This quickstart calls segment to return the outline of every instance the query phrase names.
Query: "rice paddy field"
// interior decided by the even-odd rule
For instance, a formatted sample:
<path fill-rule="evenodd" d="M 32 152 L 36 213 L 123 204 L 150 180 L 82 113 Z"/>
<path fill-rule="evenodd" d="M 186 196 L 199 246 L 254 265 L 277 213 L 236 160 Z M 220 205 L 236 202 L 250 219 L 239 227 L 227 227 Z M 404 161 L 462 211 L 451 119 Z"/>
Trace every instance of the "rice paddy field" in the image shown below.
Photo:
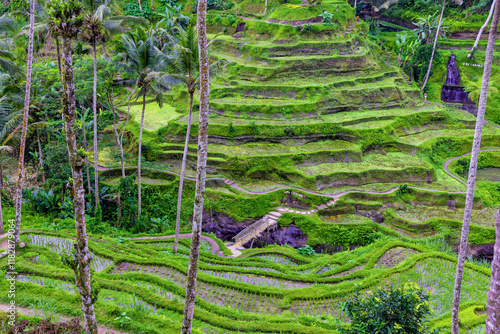
<path fill-rule="evenodd" d="M 202 244 L 194 329 L 206 333 L 255 333 L 263 331 L 273 333 L 335 333 L 333 325 L 335 321 L 349 321 L 338 304 L 352 292 L 364 293 L 381 287 L 400 286 L 413 281 L 430 295 L 431 313 L 427 319 L 432 328 L 434 319 L 449 318 L 455 267 L 455 258 L 411 242 L 381 240 L 371 245 L 331 255 L 323 254 L 312 257 L 303 256 L 290 247 L 269 247 L 261 249 L 245 250 L 239 258 L 226 258 L 212 255 L 209 243 Z M 172 239 L 130 240 L 120 243 L 106 237 L 90 240 L 95 283 L 100 287 L 98 300 L 95 305 L 97 318 L 111 327 L 132 332 L 147 329 L 149 333 L 166 333 L 165 328 L 172 332 L 179 330 L 182 317 L 189 249 L 189 239 L 181 239 L 178 255 L 171 252 Z M 16 279 L 20 306 L 35 307 L 40 314 L 51 314 L 59 316 L 71 316 L 75 314 L 79 298 L 72 276 L 72 270 L 62 265 L 59 258 L 70 253 L 73 237 L 66 233 L 35 234 L 23 233 L 22 240 L 28 244 L 18 255 Z M 472 305 L 475 313 L 469 314 L 466 320 L 475 325 L 485 316 L 480 310 L 484 309 L 489 282 L 489 269 L 467 263 L 462 291 L 462 302 L 466 313 Z M 124 324 L 115 319 L 124 312 L 131 320 Z M 464 333 L 481 333 L 481 326 L 468 328 Z M 2 266 L 7 262 L 5 258 L 0 260 Z"/>

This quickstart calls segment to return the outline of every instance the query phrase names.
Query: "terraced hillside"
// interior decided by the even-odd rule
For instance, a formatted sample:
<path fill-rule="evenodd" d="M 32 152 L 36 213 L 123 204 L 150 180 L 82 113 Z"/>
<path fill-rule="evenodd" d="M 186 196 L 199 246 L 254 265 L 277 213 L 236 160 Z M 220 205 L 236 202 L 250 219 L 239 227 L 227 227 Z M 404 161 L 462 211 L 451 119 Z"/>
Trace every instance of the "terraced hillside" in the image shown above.
<path fill-rule="evenodd" d="M 336 320 L 346 321 L 346 317 L 339 308 L 339 302 L 355 291 L 363 292 L 379 287 L 395 286 L 410 280 L 417 283 L 431 295 L 432 314 L 428 325 L 432 328 L 448 325 L 454 275 L 455 259 L 443 253 L 435 252 L 414 243 L 380 241 L 372 245 L 349 252 L 313 257 L 302 256 L 290 248 L 276 247 L 247 251 L 238 259 L 213 256 L 209 243 L 202 246 L 194 329 L 201 333 L 335 333 Z M 95 275 L 93 284 L 100 287 L 98 300 L 95 305 L 97 318 L 100 323 L 130 332 L 173 333 L 180 331 L 188 265 L 189 239 L 182 239 L 178 256 L 171 253 L 173 239 L 131 240 L 117 244 L 115 239 L 105 238 L 90 240 Z M 77 316 L 79 311 L 77 292 L 72 282 L 74 278 L 71 269 L 59 266 L 59 256 L 71 253 L 72 235 L 65 233 L 38 233 L 26 232 L 21 237 L 29 245 L 17 255 L 17 291 L 20 296 L 18 306 L 36 307 L 43 314 L 55 316 Z M 483 312 L 489 278 L 488 270 L 474 265 L 467 264 L 464 277 L 462 313 L 464 333 L 477 333 L 480 328 L 472 329 L 486 318 Z M 125 315 L 129 318 L 119 322 L 115 318 Z M 0 266 L 6 265 L 7 257 L 0 260 Z"/>

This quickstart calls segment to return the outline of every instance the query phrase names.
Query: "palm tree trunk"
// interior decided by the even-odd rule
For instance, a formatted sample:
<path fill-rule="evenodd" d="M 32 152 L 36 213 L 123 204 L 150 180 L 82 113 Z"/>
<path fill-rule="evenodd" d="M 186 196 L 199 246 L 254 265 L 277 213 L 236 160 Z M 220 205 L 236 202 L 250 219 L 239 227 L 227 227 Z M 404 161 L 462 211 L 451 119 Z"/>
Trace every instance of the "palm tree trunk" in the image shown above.
<path fill-rule="evenodd" d="M 88 193 L 90 194 L 92 191 L 90 180 L 90 177 L 88 160 L 87 159 L 85 160 L 86 168 L 87 181 Z M 86 125 L 85 120 L 82 122 L 83 134 L 83 142 L 85 151 L 87 152 L 88 147 L 87 149 L 86 129 Z"/>
<path fill-rule="evenodd" d="M 91 289 L 91 281 L 90 264 L 91 260 L 88 245 L 85 221 L 85 194 L 82 171 L 85 158 L 79 155 L 76 139 L 75 126 L 76 111 L 74 79 L 73 74 L 71 42 L 70 38 L 66 37 L 63 40 L 63 112 L 65 124 L 66 141 L 72 173 L 73 185 L 73 202 L 75 219 L 76 235 L 77 237 L 75 246 L 78 266 L 75 269 L 75 282 L 81 296 L 82 304 L 82 310 L 84 317 L 86 332 L 88 334 L 97 334 L 97 326 L 94 309 L 94 301 Z"/>
<path fill-rule="evenodd" d="M 192 229 L 192 236 L 188 274 L 187 280 L 185 304 L 181 330 L 181 334 L 190 334 L 192 329 L 192 323 L 195 303 L 197 276 L 201 234 L 205 187 L 207 158 L 208 134 L 209 94 L 209 68 L 206 25 L 207 0 L 199 0 L 197 12 L 197 27 L 199 51 L 200 96 L 199 119 L 198 148 L 198 153 L 195 196 Z"/>
<path fill-rule="evenodd" d="M 189 140 L 190 136 L 190 131 L 192 119 L 193 97 L 194 92 L 190 92 L 190 99 L 188 119 L 186 137 L 182 163 L 181 171 L 179 188 L 177 210 L 176 223 L 176 231 L 174 244 L 173 249 L 173 253 L 177 253 L 177 249 L 179 237 L 180 220 L 183 186 L 185 171 L 188 149 Z"/>
<path fill-rule="evenodd" d="M 143 105 L 141 118 L 140 131 L 139 139 L 138 158 L 138 219 L 140 218 L 141 214 L 141 164 L 142 142 L 142 138 L 144 122 L 145 113 L 146 99 L 146 93 L 144 93 L 143 98 Z"/>
<path fill-rule="evenodd" d="M 98 141 L 97 128 L 97 67 L 96 44 L 96 36 L 94 35 L 92 39 L 93 59 L 94 63 L 93 72 L 93 100 L 92 104 L 93 110 L 93 128 L 94 132 L 93 137 L 94 159 L 94 191 L 95 209 L 96 218 L 99 222 L 101 218 L 96 215 L 100 215 L 99 204 L 99 188 L 98 165 L 98 149 L 97 145 Z"/>
<path fill-rule="evenodd" d="M 471 51 L 467 56 L 469 58 L 471 58 L 475 49 L 476 49 L 481 37 L 484 30 L 487 26 L 491 18 L 496 4 L 496 0 L 493 0 L 490 10 L 489 14 L 484 24 L 479 31 L 473 47 L 472 46 Z"/>
<path fill-rule="evenodd" d="M 35 5 L 34 0 L 30 0 L 30 17 L 29 38 L 28 53 L 27 66 L 26 83 L 24 105 L 22 129 L 20 143 L 20 149 L 18 165 L 18 177 L 16 191 L 16 209 L 14 235 L 14 244 L 18 245 L 19 241 L 21 218 L 22 194 L 24 160 L 26 141 L 30 101 L 31 81 L 32 73 L 33 51 L 34 27 Z"/>
<path fill-rule="evenodd" d="M 2 162 L 0 159 L 0 234 L 1 234 L 5 233 L 2 231 L 4 230 L 3 225 L 3 219 L 2 204 L 3 186 L 3 171 Z M 1 154 L 0 156 L 1 158 Z"/>
<path fill-rule="evenodd" d="M 421 91 L 424 91 L 425 88 L 430 75 L 431 70 L 436 49 L 440 31 L 443 20 L 443 17 L 446 4 L 446 0 L 443 0 L 443 5 L 441 14 L 439 22 L 434 41 L 433 49 L 429 65 L 428 70 L 424 79 L 424 82 Z"/>
<path fill-rule="evenodd" d="M 487 295 L 487 304 L 486 309 L 487 313 L 485 334 L 493 334 L 500 333 L 500 206 L 496 218 L 496 240 L 494 248 L 494 256 L 492 264 L 492 273 L 490 285 L 490 288 Z"/>
<path fill-rule="evenodd" d="M 124 158 L 122 141 L 121 141 L 117 128 L 116 114 L 116 110 L 113 101 L 113 94 L 112 94 L 110 99 L 110 103 L 112 111 L 113 117 L 113 126 L 116 140 L 119 147 L 120 152 L 121 166 L 122 178 L 126 177 L 124 165 Z M 120 222 L 122 218 L 121 201 L 121 197 L 119 192 L 118 195 L 118 219 Z"/>
<path fill-rule="evenodd" d="M 458 316 L 460 299 L 461 285 L 463 277 L 464 265 L 468 240 L 472 208 L 474 196 L 474 191 L 482 133 L 484 123 L 484 119 L 487 102 L 488 90 L 491 72 L 495 42 L 500 14 L 500 6 L 496 6 L 489 37 L 486 53 L 481 91 L 478 106 L 478 111 L 475 131 L 472 148 L 466 198 L 461 238 L 458 253 L 458 258 L 452 308 L 452 334 L 459 334 L 459 321 Z"/>
<path fill-rule="evenodd" d="M 37 127 L 37 138 L 39 154 L 39 166 L 42 176 L 42 181 L 44 185 L 46 184 L 45 173 L 44 174 L 43 159 L 43 154 L 41 146 L 39 133 L 39 129 Z"/>

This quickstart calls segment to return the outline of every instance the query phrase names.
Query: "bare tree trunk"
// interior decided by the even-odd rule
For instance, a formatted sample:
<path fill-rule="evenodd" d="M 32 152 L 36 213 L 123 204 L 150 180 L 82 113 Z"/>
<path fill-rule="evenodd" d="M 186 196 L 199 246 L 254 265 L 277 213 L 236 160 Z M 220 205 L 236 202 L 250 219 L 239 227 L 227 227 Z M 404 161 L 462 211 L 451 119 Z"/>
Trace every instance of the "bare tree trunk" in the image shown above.
<path fill-rule="evenodd" d="M 90 175 L 89 168 L 88 160 L 86 158 L 85 162 L 86 166 L 87 183 L 88 189 L 88 193 L 90 194 L 92 191 L 90 179 Z M 86 126 L 85 120 L 83 123 L 82 121 L 83 133 L 83 142 L 85 151 L 87 152 Z"/>
<path fill-rule="evenodd" d="M 439 22 L 434 41 L 433 49 L 429 65 L 428 70 L 424 79 L 424 82 L 421 91 L 424 91 L 425 88 L 430 75 L 431 70 L 436 49 L 440 31 L 443 20 L 443 17 L 446 4 L 446 0 L 443 0 L 443 5 L 441 14 Z"/>
<path fill-rule="evenodd" d="M 111 93 L 110 103 L 112 111 L 113 117 L 113 126 L 116 140 L 120 150 L 121 166 L 122 178 L 126 177 L 124 166 L 124 158 L 122 141 L 121 140 L 117 129 L 116 112 L 115 107 L 113 101 L 113 94 Z M 122 218 L 121 201 L 121 195 L 119 192 L 117 197 L 118 203 L 118 219 L 120 222 Z"/>
<path fill-rule="evenodd" d="M 82 302 L 82 310 L 84 317 L 86 332 L 88 334 L 98 334 L 97 327 L 93 303 L 95 302 L 91 289 L 91 281 L 90 264 L 91 260 L 88 245 L 85 221 L 85 194 L 82 171 L 85 158 L 79 155 L 76 139 L 75 126 L 76 111 L 74 82 L 72 60 L 71 41 L 67 36 L 63 41 L 63 113 L 65 124 L 66 141 L 68 150 L 70 166 L 71 166 L 73 183 L 73 202 L 75 219 L 76 235 L 77 237 L 75 246 L 78 265 L 75 271 L 75 279 L 76 285 L 80 293 Z"/>
<path fill-rule="evenodd" d="M 2 162 L 0 159 L 0 234 L 4 234 L 3 221 L 2 202 L 3 188 L 3 171 Z M 2 157 L 0 154 L 0 158 Z"/>
<path fill-rule="evenodd" d="M 59 39 L 56 35 L 55 39 L 56 43 L 57 56 L 58 66 L 59 73 L 60 75 L 62 74 L 61 63 L 61 57 L 59 43 Z"/>
<path fill-rule="evenodd" d="M 495 334 L 500 333 L 500 206 L 496 218 L 496 240 L 494 248 L 494 256 L 492 264 L 492 273 L 490 285 L 490 288 L 487 295 L 487 304 L 486 309 L 487 313 L 485 334 Z"/>
<path fill-rule="evenodd" d="M 138 4 L 139 4 L 140 11 L 142 11 L 142 9 L 141 0 L 138 0 Z"/>
<path fill-rule="evenodd" d="M 97 118 L 97 67 L 96 44 L 96 38 L 95 33 L 92 39 L 92 45 L 94 66 L 93 69 L 93 100 L 92 104 L 93 112 L 93 130 L 94 132 L 93 137 L 94 159 L 94 195 L 96 215 L 100 214 L 99 205 L 99 189 L 98 166 L 98 151 Z M 95 218 L 100 220 L 100 216 Z"/>
<path fill-rule="evenodd" d="M 186 291 L 185 305 L 181 330 L 181 334 L 190 334 L 192 329 L 192 323 L 194 312 L 197 278 L 200 243 L 201 234 L 206 175 L 208 136 L 209 93 L 209 68 L 206 25 L 207 0 L 199 0 L 197 12 L 197 27 L 199 51 L 200 95 L 199 120 L 198 151 L 196 186 L 192 227 L 192 237 Z"/>
<path fill-rule="evenodd" d="M 146 93 L 144 93 L 143 98 L 143 105 L 141 118 L 140 131 L 139 139 L 138 158 L 138 219 L 140 218 L 141 214 L 141 165 L 142 143 L 142 138 L 144 122 L 145 113 L 146 99 Z"/>
<path fill-rule="evenodd" d="M 471 49 L 471 52 L 466 56 L 469 58 L 471 58 L 475 49 L 476 49 L 481 37 L 484 30 L 487 26 L 491 18 L 496 4 L 496 0 L 493 0 L 490 10 L 489 14 L 484 24 L 479 31 L 474 45 Z"/>
<path fill-rule="evenodd" d="M 125 178 L 126 176 L 124 165 L 124 154 L 122 138 L 118 133 L 116 117 L 116 110 L 112 100 L 113 99 L 113 95 L 112 94 L 110 103 L 111 105 L 113 116 L 113 124 L 115 136 L 120 152 L 121 168 L 122 178 Z"/>
<path fill-rule="evenodd" d="M 19 242 L 21 219 L 22 193 L 24 162 L 24 160 L 28 120 L 30 101 L 31 82 L 32 72 L 33 50 L 34 28 L 35 4 L 35 0 L 30 0 L 30 17 L 29 38 L 28 53 L 27 66 L 26 83 L 24 105 L 22 130 L 21 134 L 20 147 L 18 166 L 18 177 L 16 191 L 16 210 L 14 236 L 14 244 L 17 246 Z"/>
<path fill-rule="evenodd" d="M 176 231 L 174 244 L 173 249 L 173 253 L 177 253 L 178 242 L 179 238 L 180 218 L 183 187 L 184 178 L 185 172 L 186 161 L 187 157 L 189 140 L 190 136 L 190 132 L 192 119 L 193 97 L 194 92 L 190 92 L 190 99 L 188 119 L 186 137 L 184 150 L 183 155 L 180 180 L 179 188 L 177 209 L 176 224 Z"/>
<path fill-rule="evenodd" d="M 464 265 L 466 254 L 472 209 L 474 196 L 474 192 L 480 147 L 485 113 L 487 102 L 488 91 L 492 65 L 495 42 L 500 14 L 500 6 L 496 6 L 489 37 L 486 53 L 481 91 L 478 106 L 478 111 L 475 131 L 472 148 L 468 181 L 466 199 L 461 238 L 458 253 L 458 257 L 452 309 L 452 334 L 459 334 L 459 321 L 458 316 L 460 299 L 461 285 L 463 277 Z"/>
<path fill-rule="evenodd" d="M 43 154 L 41 145 L 40 141 L 39 130 L 37 127 L 37 138 L 39 154 L 39 166 L 42 176 L 42 181 L 45 187 L 46 182 L 44 170 L 43 163 Z"/>

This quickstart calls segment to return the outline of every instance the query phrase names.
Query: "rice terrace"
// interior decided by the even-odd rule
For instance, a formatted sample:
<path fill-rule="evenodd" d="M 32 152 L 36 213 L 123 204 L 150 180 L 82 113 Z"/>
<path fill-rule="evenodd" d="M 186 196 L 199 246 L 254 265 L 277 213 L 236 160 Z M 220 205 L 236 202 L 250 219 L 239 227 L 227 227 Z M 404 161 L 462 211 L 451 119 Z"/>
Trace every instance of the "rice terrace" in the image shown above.
<path fill-rule="evenodd" d="M 497 0 L 3 0 L 0 5 L 0 334 L 157 334 L 168 333 L 251 334 L 262 333 L 325 334 L 417 334 L 423 333 L 500 334 L 500 55 L 498 27 L 500 8 Z"/>

